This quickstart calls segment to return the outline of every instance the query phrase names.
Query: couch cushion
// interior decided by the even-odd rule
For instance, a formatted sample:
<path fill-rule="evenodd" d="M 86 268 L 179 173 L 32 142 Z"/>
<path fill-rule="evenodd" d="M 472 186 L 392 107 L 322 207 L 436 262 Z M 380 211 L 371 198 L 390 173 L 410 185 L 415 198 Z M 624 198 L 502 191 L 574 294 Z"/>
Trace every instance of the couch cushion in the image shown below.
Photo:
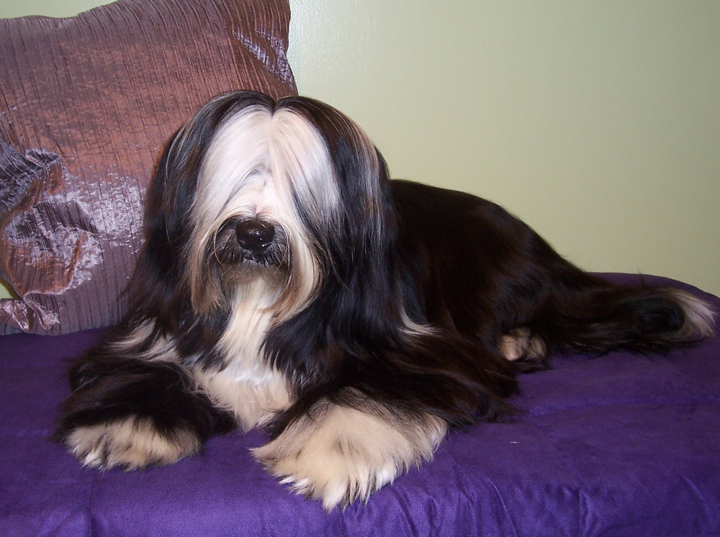
<path fill-rule="evenodd" d="M 0 334 L 16 331 L 57 334 L 117 323 L 125 308 L 122 292 L 134 268 L 142 242 L 143 196 L 164 143 L 200 105 L 216 94 L 235 89 L 255 89 L 277 98 L 297 91 L 286 56 L 289 13 L 287 0 L 120 0 L 70 18 L 29 17 L 0 20 L 0 278 L 8 282 L 19 298 L 0 300 Z"/>

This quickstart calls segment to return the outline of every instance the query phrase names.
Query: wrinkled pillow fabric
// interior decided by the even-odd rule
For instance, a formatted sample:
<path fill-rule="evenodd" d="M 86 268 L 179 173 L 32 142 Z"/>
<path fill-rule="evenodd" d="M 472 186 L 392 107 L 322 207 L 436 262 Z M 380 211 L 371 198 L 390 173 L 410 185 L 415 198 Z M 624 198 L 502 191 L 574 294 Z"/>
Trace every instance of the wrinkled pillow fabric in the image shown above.
<path fill-rule="evenodd" d="M 0 299 L 0 333 L 21 332 L 58 334 L 117 323 L 124 311 L 123 291 L 135 266 L 142 243 L 143 196 L 165 142 L 203 103 L 218 93 L 236 89 L 255 89 L 277 98 L 297 92 L 286 54 L 290 12 L 287 0 L 120 0 L 70 18 L 29 17 L 0 20 L 0 278 L 8 283 L 20 299 Z"/>

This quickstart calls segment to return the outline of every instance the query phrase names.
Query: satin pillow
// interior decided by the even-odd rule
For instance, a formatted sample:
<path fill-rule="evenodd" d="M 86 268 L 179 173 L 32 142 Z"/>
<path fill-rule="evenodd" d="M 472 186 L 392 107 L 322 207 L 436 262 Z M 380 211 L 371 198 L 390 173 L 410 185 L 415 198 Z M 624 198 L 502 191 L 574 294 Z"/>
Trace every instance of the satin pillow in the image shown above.
<path fill-rule="evenodd" d="M 290 12 L 287 0 L 120 0 L 70 18 L 29 17 L 0 20 L 0 279 L 7 281 L 19 299 L 0 299 L 0 333 L 21 332 L 58 334 L 117 323 L 124 311 L 123 290 L 133 270 L 142 244 L 143 197 L 155 165 L 168 138 L 211 96 L 233 89 L 255 89 L 277 98 L 297 92 L 286 54 Z"/>

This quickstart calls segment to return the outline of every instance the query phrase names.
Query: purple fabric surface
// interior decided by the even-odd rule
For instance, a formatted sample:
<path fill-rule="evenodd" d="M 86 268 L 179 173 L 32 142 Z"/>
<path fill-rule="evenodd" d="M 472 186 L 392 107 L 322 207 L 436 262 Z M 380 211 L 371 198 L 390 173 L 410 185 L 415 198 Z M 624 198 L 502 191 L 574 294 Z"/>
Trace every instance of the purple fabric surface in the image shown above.
<path fill-rule="evenodd" d="M 720 338 L 664 356 L 637 356 L 619 352 L 596 358 L 573 356 L 553 358 L 551 370 L 521 377 L 522 394 L 513 401 L 524 412 L 510 423 L 480 425 L 452 434 L 436 453 L 434 462 L 406 474 L 362 504 L 327 514 L 320 507 L 289 492 L 255 463 L 247 450 L 266 441 L 263 432 L 235 433 L 209 440 L 206 454 L 169 466 L 136 473 L 86 471 L 62 448 L 47 441 L 57 406 L 69 390 L 63 375 L 67 360 L 94 342 L 103 332 L 95 330 L 53 337 L 22 334 L 0 337 L 0 535 L 349 535 L 457 535 L 604 536 L 717 535 L 720 531 Z M 612 275 L 613 280 L 637 281 L 639 277 Z M 720 309 L 720 300 L 705 295 Z"/>

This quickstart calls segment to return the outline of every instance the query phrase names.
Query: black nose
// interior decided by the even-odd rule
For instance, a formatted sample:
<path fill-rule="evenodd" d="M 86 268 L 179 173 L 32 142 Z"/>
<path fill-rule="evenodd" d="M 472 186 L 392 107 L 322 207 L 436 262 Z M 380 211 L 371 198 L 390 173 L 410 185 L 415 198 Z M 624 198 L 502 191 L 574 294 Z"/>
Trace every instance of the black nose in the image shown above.
<path fill-rule="evenodd" d="M 275 235 L 275 230 L 272 224 L 267 223 L 256 220 L 246 220 L 238 223 L 236 227 L 236 234 L 238 243 L 243 249 L 252 253 L 263 253 L 272 242 Z"/>

